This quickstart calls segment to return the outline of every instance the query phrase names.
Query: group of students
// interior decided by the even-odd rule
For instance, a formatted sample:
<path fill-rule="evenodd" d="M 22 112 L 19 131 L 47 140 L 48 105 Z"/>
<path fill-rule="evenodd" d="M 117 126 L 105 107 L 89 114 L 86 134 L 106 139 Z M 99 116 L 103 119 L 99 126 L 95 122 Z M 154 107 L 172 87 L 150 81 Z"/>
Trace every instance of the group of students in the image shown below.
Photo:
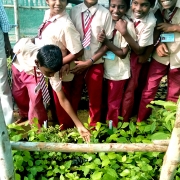
<path fill-rule="evenodd" d="M 176 102 L 180 93 L 180 46 L 179 42 L 180 34 L 180 20 L 178 19 L 180 12 L 180 0 L 143 0 L 109 0 L 109 10 L 98 4 L 98 0 L 85 0 L 71 9 L 70 16 L 65 12 L 68 0 L 45 0 L 50 9 L 45 12 L 43 23 L 39 28 L 38 35 L 35 39 L 24 38 L 17 42 L 14 48 L 14 52 L 17 56 L 12 66 L 13 76 L 12 94 L 17 104 L 21 118 L 30 120 L 37 116 L 40 127 L 47 118 L 46 110 L 43 105 L 42 92 L 34 93 L 41 78 L 41 73 L 50 78 L 50 82 L 52 89 L 52 98 L 55 105 L 55 109 L 57 117 L 62 129 L 72 128 L 75 124 L 83 138 L 88 141 L 90 136 L 89 132 L 82 125 L 76 115 L 84 83 L 86 83 L 89 97 L 89 104 L 90 126 L 95 126 L 97 122 L 105 120 L 112 120 L 115 128 L 118 123 L 118 116 L 122 116 L 124 121 L 129 121 L 132 115 L 134 107 L 138 106 L 137 121 L 140 122 L 147 119 L 152 110 L 146 107 L 154 98 L 162 77 L 167 74 L 168 80 L 168 85 L 167 100 Z M 61 62 L 56 65 L 56 60 L 58 56 Z M 59 47 L 60 51 L 58 55 L 56 47 Z M 41 63 L 42 60 L 49 63 Z M 136 103 L 137 96 L 139 98 Z"/>

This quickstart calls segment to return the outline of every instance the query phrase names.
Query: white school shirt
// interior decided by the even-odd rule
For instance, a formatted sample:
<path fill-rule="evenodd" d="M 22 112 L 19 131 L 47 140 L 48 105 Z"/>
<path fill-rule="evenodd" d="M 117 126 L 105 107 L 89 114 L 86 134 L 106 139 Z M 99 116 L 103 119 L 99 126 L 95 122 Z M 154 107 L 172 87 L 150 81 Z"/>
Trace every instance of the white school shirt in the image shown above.
<path fill-rule="evenodd" d="M 171 69 L 180 68 L 180 32 L 173 32 L 175 37 L 175 41 L 173 42 L 166 42 L 167 47 L 169 51 L 169 55 L 164 57 L 162 57 L 158 56 L 157 52 L 155 51 L 153 55 L 153 58 L 158 62 L 165 65 L 169 65 L 170 63 L 170 67 Z M 178 9 L 174 16 L 173 16 L 172 20 L 172 24 L 176 24 L 180 25 L 180 0 L 177 0 L 176 7 L 178 7 Z M 163 9 L 162 6 L 160 9 L 162 13 Z M 165 12 L 165 17 L 166 15 L 166 10 Z"/>
<path fill-rule="evenodd" d="M 98 33 L 103 29 L 105 30 L 106 36 L 109 40 L 112 36 L 112 33 L 114 28 L 113 25 L 112 21 L 112 17 L 109 11 L 101 5 L 97 4 L 89 8 L 89 10 L 91 14 L 91 16 L 96 12 L 93 19 L 91 23 L 91 35 L 90 50 L 84 49 L 84 54 L 80 60 L 87 60 L 93 56 L 97 50 L 101 47 L 101 42 L 100 44 L 97 40 Z M 82 26 L 82 19 L 81 14 L 85 12 L 88 8 L 84 3 L 80 3 L 82 4 L 77 5 L 71 9 L 70 14 L 70 16 L 78 32 L 80 33 L 81 37 L 81 41 L 83 40 L 84 36 L 84 34 Z M 102 58 L 99 59 L 99 60 L 94 63 L 96 64 L 102 63 L 104 62 Z"/>
<path fill-rule="evenodd" d="M 152 11 L 151 11 L 144 17 L 140 19 L 135 19 L 134 15 L 131 9 L 130 9 L 127 14 L 129 18 L 130 19 L 131 19 L 136 22 L 140 20 L 141 21 L 137 27 L 135 28 L 137 36 L 137 39 L 136 39 L 139 45 L 139 46 L 144 47 L 148 46 L 153 44 L 153 35 L 154 29 L 156 25 L 156 19 Z"/>
<path fill-rule="evenodd" d="M 62 13 L 52 17 L 51 19 L 50 17 L 50 10 L 45 11 L 44 22 L 47 20 L 53 21 L 42 31 L 42 40 L 41 38 L 42 43 L 40 44 L 44 45 L 51 44 L 56 45 L 61 49 L 63 57 L 65 57 L 68 53 L 69 52 L 73 54 L 75 54 L 82 50 L 83 48 L 80 39 L 80 35 L 78 31 L 77 31 L 68 14 L 64 11 Z M 70 73 L 68 75 L 64 74 L 63 75 L 63 81 L 72 81 L 74 74 Z M 73 60 L 70 64 L 70 69 L 72 69 L 75 65 L 74 61 Z"/>
<path fill-rule="evenodd" d="M 122 59 L 119 57 L 115 55 L 115 59 L 113 60 L 111 60 L 105 59 L 104 66 L 104 78 L 117 81 L 120 80 L 128 79 L 130 76 L 130 49 L 127 55 L 124 59 Z M 124 38 L 119 31 L 116 31 L 116 33 L 113 40 L 113 44 L 119 48 L 125 48 L 128 44 Z M 127 29 L 130 35 L 135 39 L 136 37 L 136 33 L 134 27 L 134 25 L 127 17 L 123 16 L 122 18 L 128 22 L 127 25 Z"/>
<path fill-rule="evenodd" d="M 37 55 L 39 48 L 39 47 L 32 43 L 30 38 L 22 38 L 16 43 L 13 49 L 13 52 L 18 55 L 17 56 L 16 60 L 13 63 L 14 66 L 21 72 L 23 71 L 28 74 L 34 76 L 34 67 L 36 67 L 35 61 L 37 59 Z M 53 77 L 51 77 L 49 78 L 51 86 L 52 86 L 53 90 L 57 92 L 61 91 L 62 84 L 61 80 L 59 76 L 59 72 L 56 72 Z M 37 76 L 41 76 L 42 75 L 38 69 L 36 68 Z"/>

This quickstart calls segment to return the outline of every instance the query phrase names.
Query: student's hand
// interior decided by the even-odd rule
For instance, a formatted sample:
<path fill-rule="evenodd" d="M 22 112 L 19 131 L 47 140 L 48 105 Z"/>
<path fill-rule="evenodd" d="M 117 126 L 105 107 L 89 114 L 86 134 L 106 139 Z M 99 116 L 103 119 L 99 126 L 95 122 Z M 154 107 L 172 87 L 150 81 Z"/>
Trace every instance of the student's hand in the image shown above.
<path fill-rule="evenodd" d="M 176 31 L 175 28 L 176 30 L 175 26 L 177 26 L 169 23 L 160 23 L 157 25 L 157 29 L 164 32 L 174 32 Z"/>
<path fill-rule="evenodd" d="M 5 39 L 5 49 L 6 55 L 7 57 L 11 56 L 12 59 L 13 55 L 13 51 L 11 47 L 11 45 L 9 39 L 5 38 L 4 41 Z"/>
<path fill-rule="evenodd" d="M 69 71 L 72 73 L 76 74 L 80 74 L 84 71 L 89 67 L 92 65 L 92 61 L 91 60 L 87 60 L 85 61 L 75 61 L 76 66 L 71 70 Z"/>
<path fill-rule="evenodd" d="M 61 79 L 62 77 L 68 75 L 70 70 L 70 65 L 68 64 L 64 64 L 66 65 L 63 65 L 61 69 L 59 74 L 60 76 Z"/>
<path fill-rule="evenodd" d="M 98 42 L 99 42 L 103 43 L 106 38 L 106 35 L 104 30 L 101 30 L 98 34 L 97 38 Z"/>
<path fill-rule="evenodd" d="M 123 20 L 124 19 L 120 19 L 116 22 L 115 26 L 115 30 L 116 28 L 118 32 L 119 31 L 122 35 L 123 37 L 127 32 L 127 21 Z"/>
<path fill-rule="evenodd" d="M 169 54 L 169 52 L 167 47 L 165 43 L 159 43 L 156 48 L 156 53 L 157 51 L 158 56 L 162 57 L 170 55 Z"/>
<path fill-rule="evenodd" d="M 89 143 L 90 141 L 90 137 L 91 135 L 89 131 L 82 125 L 82 126 L 77 127 L 79 133 L 85 142 Z"/>
<path fill-rule="evenodd" d="M 148 61 L 149 57 L 149 55 L 143 54 L 144 55 L 139 55 L 139 57 L 138 62 L 142 64 L 146 63 Z"/>

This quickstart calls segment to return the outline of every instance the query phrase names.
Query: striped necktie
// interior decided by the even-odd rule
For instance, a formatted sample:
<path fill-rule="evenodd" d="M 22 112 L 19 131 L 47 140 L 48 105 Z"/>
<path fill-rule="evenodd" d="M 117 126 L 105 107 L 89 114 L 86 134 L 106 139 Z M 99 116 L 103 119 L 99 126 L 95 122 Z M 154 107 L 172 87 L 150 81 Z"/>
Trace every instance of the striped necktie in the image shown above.
<path fill-rule="evenodd" d="M 86 15 L 84 21 L 84 29 L 86 30 L 84 36 L 84 40 L 83 38 L 82 44 L 84 48 L 88 47 L 90 45 L 91 35 L 91 25 L 89 24 L 90 22 L 90 11 L 87 9 L 85 13 L 86 13 Z"/>
<path fill-rule="evenodd" d="M 50 96 L 47 85 L 45 79 L 46 78 L 42 75 L 39 82 L 41 88 L 43 100 L 44 103 L 48 104 L 50 100 Z"/>
<path fill-rule="evenodd" d="M 44 75 L 42 73 L 40 79 L 41 80 L 37 83 L 37 75 L 36 68 L 34 65 L 34 73 L 36 84 L 37 84 L 35 90 L 35 93 L 39 91 L 41 88 L 43 100 L 44 103 L 48 104 L 50 100 L 50 96 L 47 85 L 45 79 Z"/>

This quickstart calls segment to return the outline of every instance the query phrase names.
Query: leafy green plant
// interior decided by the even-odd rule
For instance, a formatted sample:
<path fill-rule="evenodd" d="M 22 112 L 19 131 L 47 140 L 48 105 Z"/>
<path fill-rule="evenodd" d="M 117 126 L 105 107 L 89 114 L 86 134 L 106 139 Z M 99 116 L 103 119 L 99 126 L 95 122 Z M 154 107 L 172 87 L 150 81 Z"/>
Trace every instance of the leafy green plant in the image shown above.
<path fill-rule="evenodd" d="M 37 152 L 19 151 L 13 150 L 14 165 L 16 176 L 16 180 L 51 180 L 55 179 L 66 180 L 120 180 L 154 180 L 159 179 L 160 169 L 162 164 L 164 153 L 156 152 L 125 152 L 119 153 L 111 152 L 107 153 L 103 152 L 99 153 L 73 153 L 51 152 Z M 169 139 L 171 134 L 175 119 L 176 109 L 176 104 L 170 102 L 158 101 L 154 101 L 149 107 L 153 108 L 153 112 L 149 119 L 145 122 L 139 123 L 130 122 L 130 123 L 120 121 L 117 128 L 113 128 L 113 130 L 109 130 L 106 124 L 97 123 L 95 130 L 90 128 L 88 124 L 84 125 L 90 129 L 92 135 L 91 138 L 91 143 L 151 143 L 152 140 L 159 139 Z M 35 123 L 28 132 L 18 125 L 12 124 L 8 126 L 9 135 L 11 140 L 16 141 L 24 140 L 32 142 L 47 142 L 70 143 L 84 143 L 76 128 L 72 129 L 68 129 L 64 131 L 60 131 L 58 126 L 46 128 L 38 129 L 36 125 L 38 119 L 34 119 Z M 179 180 L 180 174 L 180 166 L 176 173 L 176 180 Z"/>

